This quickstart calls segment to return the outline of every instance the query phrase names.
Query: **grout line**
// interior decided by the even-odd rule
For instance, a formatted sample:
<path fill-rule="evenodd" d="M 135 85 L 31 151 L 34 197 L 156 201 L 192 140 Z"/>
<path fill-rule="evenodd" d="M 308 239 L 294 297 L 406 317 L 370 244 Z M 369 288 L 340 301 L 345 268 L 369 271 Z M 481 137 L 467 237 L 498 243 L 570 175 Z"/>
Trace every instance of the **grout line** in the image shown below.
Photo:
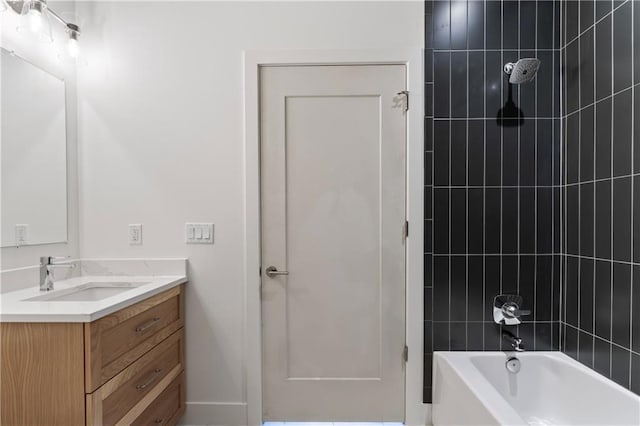
<path fill-rule="evenodd" d="M 538 313 L 537 305 L 538 301 L 537 286 L 538 276 L 537 272 L 538 268 L 538 257 L 536 256 L 534 260 L 534 275 L 533 280 L 534 284 L 533 297 L 533 317 L 534 321 L 537 319 Z M 538 188 L 534 189 L 534 251 L 538 253 Z M 537 187 L 538 183 L 538 123 L 536 120 L 534 130 L 534 183 Z M 537 57 L 538 37 L 538 1 L 536 0 L 535 7 L 535 15 L 534 19 L 535 25 L 534 29 L 535 33 L 535 39 L 534 44 Z M 534 110 L 537 117 L 538 111 L 538 80 L 534 79 Z M 534 324 L 534 352 L 536 349 L 536 328 Z"/>
<path fill-rule="evenodd" d="M 493 320 L 481 321 L 469 321 L 457 320 L 451 321 L 443 320 L 439 320 L 437 321 L 433 321 L 433 323 L 438 324 L 443 324 L 451 322 L 452 323 L 456 323 L 458 324 L 466 322 L 477 324 L 483 323 L 486 324 L 494 324 Z M 521 322 L 523 323 L 521 324 L 532 325 L 535 323 L 544 324 L 551 324 L 555 322 L 555 321 L 548 320 L 536 321 L 525 321 L 527 320 Z"/>
<path fill-rule="evenodd" d="M 544 257 L 546 256 L 551 257 L 558 254 L 550 253 L 536 253 L 532 252 L 522 253 L 466 253 L 459 254 L 455 253 L 432 253 L 430 252 L 425 254 L 431 254 L 435 257 L 455 256 L 456 257 L 475 257 L 479 256 L 492 257 L 496 257 L 500 256 L 507 257 L 531 257 L 533 256 Z M 623 263 L 616 261 L 608 260 L 608 262 L 617 263 Z M 570 255 L 572 256 L 579 257 L 576 255 Z M 636 266 L 640 266 L 640 264 L 636 264 Z"/>
<path fill-rule="evenodd" d="M 589 260 L 605 262 L 613 264 L 619 264 L 631 266 L 640 266 L 640 263 L 631 261 L 625 261 L 614 259 L 610 259 L 600 258 L 592 256 L 582 256 L 584 255 L 566 253 L 565 255 L 569 257 L 581 259 L 585 259 Z"/>
<path fill-rule="evenodd" d="M 432 286 L 431 299 L 431 321 L 434 317 L 434 310 L 435 306 L 434 299 L 434 284 L 435 276 L 434 267 L 435 267 L 433 254 L 431 257 L 431 282 Z M 432 188 L 431 195 L 432 201 L 431 199 L 432 218 L 434 218 L 435 209 L 434 204 L 434 195 L 435 191 L 433 190 L 435 175 L 435 170 L 433 156 L 432 154 L 431 163 L 431 180 Z M 431 73 L 434 84 L 435 82 L 435 55 L 432 50 L 431 54 L 432 58 L 431 63 Z M 435 149 L 435 122 L 433 119 L 431 124 L 432 142 L 432 149 Z M 434 231 L 433 220 L 431 223 L 431 240 L 432 252 L 434 248 Z M 432 324 L 431 337 L 431 351 L 433 354 L 435 334 L 433 326 Z M 435 108 L 434 92 L 432 89 L 431 96 L 431 110 L 433 115 Z M 432 38 L 433 39 L 434 26 L 432 17 Z"/>
<path fill-rule="evenodd" d="M 577 187 L 578 204 L 577 219 L 577 249 L 578 253 L 582 254 L 582 195 L 581 187 Z M 580 327 L 581 323 L 582 307 L 581 301 L 582 279 L 582 266 L 579 260 L 577 262 L 577 320 L 576 324 Z M 582 172 L 582 111 L 578 116 L 578 151 L 577 155 L 578 173 L 578 182 L 581 182 Z M 582 107 L 582 67 L 578 66 L 578 107 Z M 582 65 L 581 39 L 578 38 L 577 46 L 578 50 L 578 63 Z M 577 335 L 577 358 L 580 359 L 580 332 Z M 578 2 L 578 33 L 580 28 L 580 5 Z"/>
<path fill-rule="evenodd" d="M 504 34 L 504 4 L 501 0 L 500 7 L 501 21 L 500 26 L 501 30 L 500 39 L 500 44 L 501 48 L 500 52 L 501 60 L 500 65 L 504 65 L 504 48 L 503 44 Z M 500 130 L 500 181 L 501 185 L 504 185 L 504 179 L 503 175 L 504 167 L 504 158 L 503 153 L 504 149 L 503 134 L 503 127 Z M 501 187 L 500 192 L 500 253 L 502 256 L 503 247 L 503 211 L 504 207 L 503 198 L 503 190 Z M 500 272 L 500 294 L 503 294 L 503 260 L 501 255 L 499 258 Z M 501 92 L 500 104 L 501 106 L 504 99 L 504 78 L 501 74 L 500 94 Z M 499 343 L 500 350 L 502 350 L 502 338 Z M 502 329 L 500 326 L 500 333 L 502 333 Z"/>
<path fill-rule="evenodd" d="M 468 326 L 467 324 L 469 316 L 469 261 L 467 256 L 465 259 L 465 314 L 465 350 L 468 350 L 468 343 L 469 339 L 468 334 Z M 465 205 L 466 209 L 465 216 L 465 228 L 466 238 L 465 253 L 469 251 L 469 191 L 465 189 Z M 465 169 L 466 185 L 469 186 L 469 122 L 466 120 L 465 136 L 466 148 Z M 469 115 L 469 53 L 467 50 L 466 55 L 466 91 L 465 95 L 466 99 L 466 117 L 470 116 Z M 469 45 L 469 17 L 469 8 L 467 3 L 467 38 L 466 42 L 468 48 Z"/>
<path fill-rule="evenodd" d="M 504 49 L 472 49 L 466 48 L 468 49 L 432 49 L 436 52 L 459 52 L 463 51 L 474 52 L 500 52 Z M 534 49 L 541 52 L 552 52 L 561 50 L 562 49 L 548 48 L 544 48 L 540 49 Z M 532 50 L 531 48 L 526 50 Z M 512 50 L 512 49 L 505 49 L 508 50 Z M 476 0 L 471 0 L 474 1 Z M 518 49 L 513 49 L 514 50 Z"/>
<path fill-rule="evenodd" d="M 610 113 L 611 115 L 610 136 L 611 140 L 610 149 L 610 170 L 611 176 L 614 176 L 614 163 L 613 159 L 614 155 L 614 109 L 613 94 L 612 97 Z M 614 241 L 613 233 L 614 229 L 613 225 L 614 219 L 614 210 L 613 206 L 614 192 L 613 193 L 614 185 L 613 186 L 614 180 L 611 178 L 610 185 L 610 190 L 611 194 L 610 201 L 610 255 L 613 259 Z M 609 336 L 612 340 L 613 336 L 613 309 L 614 275 L 614 268 L 612 263 L 610 270 L 610 310 L 609 314 L 610 332 Z M 614 93 L 614 82 L 615 78 L 614 73 L 614 64 L 613 60 L 614 48 L 614 25 L 613 12 L 611 12 L 611 80 L 610 93 Z M 613 371 L 612 352 L 612 346 L 609 344 L 609 374 L 611 375 Z"/>
<path fill-rule="evenodd" d="M 596 162 L 597 128 L 596 119 L 597 109 L 594 103 L 593 110 L 593 126 L 592 130 L 593 134 L 592 159 L 592 174 L 594 181 L 597 177 Z M 592 291 L 592 330 L 595 335 L 596 328 L 596 261 L 592 261 L 592 274 L 593 278 Z M 596 185 L 594 182 L 593 187 L 593 193 L 592 198 L 593 202 L 592 227 L 592 252 L 595 257 L 597 244 L 596 235 Z M 592 42 L 593 62 L 593 99 L 596 100 L 596 75 L 597 71 L 596 60 L 596 31 L 594 27 L 593 35 L 594 34 Z M 595 369 L 595 339 L 592 339 L 592 365 Z M 596 5 L 594 1 L 593 6 L 593 21 L 595 24 L 596 18 Z"/>
<path fill-rule="evenodd" d="M 618 95 L 629 90 L 631 90 L 636 87 L 640 87 L 640 82 L 636 83 L 633 83 L 629 86 L 619 90 L 617 92 L 611 91 L 610 94 L 583 107 L 580 107 L 570 113 L 567 113 L 563 118 L 567 118 L 576 114 L 580 112 L 585 109 L 589 108 L 598 104 L 606 100 L 611 99 L 613 104 L 613 98 Z M 612 82 L 613 80 L 613 68 L 612 70 Z M 613 67 L 613 60 L 612 62 L 612 69 Z M 594 58 L 594 64 L 595 62 L 595 56 Z M 595 99 L 595 93 L 594 96 Z"/>
<path fill-rule="evenodd" d="M 562 188 L 559 195 L 564 202 L 560 202 L 560 228 L 559 232 L 560 244 L 559 298 L 559 319 L 560 323 L 558 341 L 560 351 L 566 348 L 566 337 L 565 328 L 563 325 L 566 318 L 566 312 L 562 312 L 562 308 L 566 306 L 566 266 L 567 258 L 563 255 L 566 251 L 566 189 Z M 566 157 L 565 144 L 566 134 L 562 119 L 560 117 L 559 141 L 559 183 L 566 184 L 566 170 L 565 157 Z M 559 95 L 560 99 L 559 110 L 559 114 L 562 118 L 562 113 L 565 108 L 566 87 L 565 80 L 560 77 L 559 86 Z M 558 0 L 559 24 L 566 32 L 566 26 L 564 23 L 565 4 Z M 559 70 L 562 74 L 563 67 L 566 57 L 566 49 L 558 55 L 559 65 Z M 566 40 L 566 34 L 561 34 L 558 38 L 562 38 L 561 43 Z"/>
<path fill-rule="evenodd" d="M 612 181 L 622 179 L 627 179 L 631 178 L 632 179 L 635 177 L 640 176 L 640 173 L 633 173 L 624 175 L 608 177 L 604 178 L 588 180 L 589 181 L 577 182 L 569 183 L 565 185 L 567 187 L 584 185 L 585 184 L 595 184 L 601 182 Z M 613 146 L 613 142 L 611 145 Z M 594 145 L 595 147 L 595 142 Z"/>
<path fill-rule="evenodd" d="M 448 244 L 449 252 L 452 251 L 451 225 L 452 219 L 452 205 L 451 201 L 452 197 L 452 192 L 450 188 L 448 191 Z M 451 322 L 451 308 L 452 304 L 451 295 L 452 280 L 451 267 L 452 266 L 451 257 L 448 257 L 448 312 L 449 322 Z M 448 181 L 450 185 L 452 181 L 452 123 L 449 121 L 449 132 L 448 136 L 449 140 L 448 169 L 449 174 Z M 448 52 L 449 64 L 449 118 L 452 114 L 452 72 L 451 68 L 452 64 L 452 54 Z M 451 5 L 449 1 L 449 47 L 452 43 L 451 20 Z M 449 323 L 448 328 L 448 349 L 451 350 L 451 326 Z"/>
<path fill-rule="evenodd" d="M 551 236 L 552 252 L 555 252 L 556 225 L 555 218 L 555 191 L 552 189 L 551 194 L 552 199 L 551 204 Z M 550 286 L 551 292 L 550 296 L 551 318 L 555 316 L 553 312 L 554 302 L 555 273 L 556 261 L 554 255 L 551 260 L 551 281 Z M 555 119 L 552 123 L 551 148 L 551 165 L 552 163 L 551 183 L 555 185 L 555 143 Z M 556 57 L 555 50 L 552 54 L 552 83 L 551 90 L 552 94 L 551 99 L 551 107 L 552 115 L 555 115 L 555 65 Z M 556 18 L 555 14 L 556 8 L 555 0 L 552 5 L 553 9 L 552 30 L 552 43 L 555 48 L 556 26 Z M 551 330 L 551 346 L 553 349 L 554 343 L 554 328 L 552 325 Z M 536 22 L 536 32 L 537 30 L 537 20 Z M 538 126 L 536 124 L 536 132 Z M 537 240 L 537 232 L 536 234 L 536 242 Z"/>
<path fill-rule="evenodd" d="M 434 245 L 434 241 L 433 232 L 434 228 L 433 224 L 435 219 L 434 192 L 433 188 L 434 184 L 434 165 L 433 154 L 431 160 L 431 214 L 432 220 L 430 224 L 431 246 L 431 250 L 433 253 Z M 431 316 L 428 320 L 433 321 L 435 284 L 434 280 L 435 276 L 434 270 L 435 264 L 433 255 L 431 255 L 431 300 L 427 303 L 431 303 Z M 432 15 L 431 36 L 432 42 L 431 51 L 431 71 L 433 87 L 435 90 L 435 54 L 433 53 L 434 26 L 435 22 Z M 431 124 L 432 150 L 435 150 L 435 122 L 432 118 Z M 431 353 L 433 353 L 434 347 L 434 330 L 433 323 L 431 323 L 431 341 L 430 343 Z M 434 100 L 434 90 L 431 90 L 431 109 L 432 117 L 434 114 L 434 109 L 435 105 Z"/>
<path fill-rule="evenodd" d="M 507 189 L 522 189 L 520 188 L 529 189 L 543 189 L 545 188 L 550 189 L 559 188 L 561 185 L 542 185 L 538 186 L 532 185 L 524 185 L 520 186 L 514 185 L 489 185 L 485 186 L 479 185 L 438 185 L 433 187 L 437 189 L 480 189 L 484 188 L 493 189 L 498 189 L 502 188 Z M 616 177 L 616 179 L 620 179 L 624 177 L 622 176 L 620 177 Z M 608 180 L 607 178 L 602 180 Z M 640 176 L 640 174 L 637 175 Z"/>
<path fill-rule="evenodd" d="M 566 226 L 567 216 L 566 212 L 567 192 L 565 187 L 562 191 L 563 203 L 561 203 L 563 207 L 563 214 L 561 218 L 562 229 L 561 236 L 562 272 L 561 276 L 562 280 L 561 287 L 561 302 L 562 318 L 561 337 L 560 349 L 566 352 L 566 324 L 567 274 L 568 258 L 563 254 L 566 252 L 567 234 Z M 567 170 L 565 162 L 567 153 L 566 140 L 566 119 L 561 119 L 561 145 L 560 149 L 561 155 L 561 183 L 566 186 L 567 178 Z M 563 51 L 560 57 L 561 63 L 561 70 L 564 70 L 564 64 L 566 64 L 566 57 L 567 53 L 566 46 L 566 19 L 565 15 L 566 9 L 566 2 L 560 4 L 561 20 L 560 24 L 564 30 L 562 41 L 563 47 Z M 560 116 L 566 109 L 566 80 L 566 72 L 563 72 L 563 78 L 560 82 L 562 86 L 560 92 L 562 99 L 560 107 Z"/>
<path fill-rule="evenodd" d="M 630 180 L 631 188 L 631 197 L 630 204 L 631 210 L 630 239 L 630 260 L 634 260 L 634 187 L 635 178 Z M 630 267 L 630 302 L 629 325 L 629 346 L 633 347 L 633 299 L 634 275 L 633 267 Z M 633 138 L 635 130 L 634 116 L 635 100 L 635 90 L 631 91 L 631 133 L 632 137 L 631 142 L 631 172 L 633 173 L 635 169 L 634 154 L 634 143 Z M 635 78 L 634 57 L 634 27 L 633 22 L 635 2 L 631 2 L 631 50 L 632 54 L 631 63 L 631 72 L 632 86 Z M 631 387 L 632 381 L 632 373 L 631 356 L 629 356 L 629 388 Z"/>
<path fill-rule="evenodd" d="M 496 121 L 496 117 L 468 117 L 464 118 L 458 117 L 443 117 L 427 116 L 424 118 L 431 118 L 435 121 L 478 121 L 482 120 L 487 121 L 492 121 L 492 122 Z M 558 117 L 524 117 L 522 119 L 526 121 L 552 120 L 558 119 Z M 518 119 L 503 118 L 505 121 L 516 120 Z"/>
<path fill-rule="evenodd" d="M 521 234 L 520 230 L 521 226 L 520 210 L 521 196 L 521 191 L 519 187 L 516 192 L 517 196 L 517 210 L 516 208 L 517 221 L 516 250 L 520 253 L 521 245 Z M 517 126 L 517 185 L 521 184 L 521 126 Z M 520 48 L 521 46 L 522 31 L 520 31 L 521 19 L 520 1 L 517 2 L 518 12 L 518 58 L 522 57 Z M 521 277 L 521 264 L 520 260 L 517 264 L 516 282 L 517 294 L 521 293 L 520 285 Z M 522 105 L 522 94 L 520 84 L 517 88 L 518 92 L 518 104 Z"/>
<path fill-rule="evenodd" d="M 608 340 L 602 337 L 590 332 L 583 330 L 568 323 L 564 325 L 575 329 L 579 333 L 581 332 L 588 335 L 593 338 L 596 338 L 607 343 L 611 346 L 614 346 L 636 355 L 640 355 L 640 352 L 635 351 L 632 349 L 616 343 L 612 340 Z"/>
<path fill-rule="evenodd" d="M 486 119 L 483 123 L 483 187 L 482 191 L 483 199 L 483 227 L 482 231 L 483 239 L 483 253 L 486 253 L 486 173 Z M 487 307 L 485 306 L 486 302 L 486 259 L 482 258 L 482 291 L 483 295 L 482 302 L 482 317 L 484 321 Z M 486 116 L 486 88 L 487 80 L 486 59 L 487 55 L 485 50 L 483 53 L 483 67 L 484 71 L 483 78 L 483 84 L 485 89 L 483 92 L 483 115 Z M 486 2 L 484 2 L 484 35 L 483 48 L 486 48 L 487 13 L 486 8 Z M 482 330 L 482 346 L 483 350 L 486 350 L 485 332 L 483 325 Z"/>
<path fill-rule="evenodd" d="M 617 10 L 626 4 L 630 0 L 625 0 L 625 1 L 616 7 L 615 7 L 609 12 L 602 17 L 596 22 L 581 32 L 580 27 L 578 24 L 578 35 L 570 41 L 564 44 L 567 46 L 574 42 L 608 16 L 613 14 Z M 580 11 L 578 8 L 578 21 L 580 18 Z M 594 3 L 594 14 L 595 12 L 595 1 Z M 579 4 L 579 0 L 577 3 Z M 595 14 L 594 19 L 595 21 Z M 566 27 L 565 30 L 566 32 Z"/>

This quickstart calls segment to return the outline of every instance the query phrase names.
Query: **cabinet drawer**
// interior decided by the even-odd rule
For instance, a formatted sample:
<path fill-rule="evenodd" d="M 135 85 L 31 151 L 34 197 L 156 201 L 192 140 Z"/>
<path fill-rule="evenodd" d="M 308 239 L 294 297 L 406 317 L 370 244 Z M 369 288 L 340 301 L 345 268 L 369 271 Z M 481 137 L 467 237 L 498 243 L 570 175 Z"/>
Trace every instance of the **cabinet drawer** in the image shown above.
<path fill-rule="evenodd" d="M 133 305 L 91 323 L 85 324 L 85 392 L 91 393 L 174 332 L 183 326 L 183 300 L 182 285 L 174 288 Z"/>
<path fill-rule="evenodd" d="M 182 371 L 184 367 L 183 357 L 184 345 L 184 330 L 180 329 L 106 383 L 92 394 L 87 395 L 87 425 L 111 425 L 115 424 L 148 394 L 172 372 Z"/>
<path fill-rule="evenodd" d="M 185 393 L 184 384 L 184 373 L 182 373 L 170 384 L 166 388 L 131 424 L 131 426 L 154 426 L 175 425 L 184 412 L 184 397 Z"/>

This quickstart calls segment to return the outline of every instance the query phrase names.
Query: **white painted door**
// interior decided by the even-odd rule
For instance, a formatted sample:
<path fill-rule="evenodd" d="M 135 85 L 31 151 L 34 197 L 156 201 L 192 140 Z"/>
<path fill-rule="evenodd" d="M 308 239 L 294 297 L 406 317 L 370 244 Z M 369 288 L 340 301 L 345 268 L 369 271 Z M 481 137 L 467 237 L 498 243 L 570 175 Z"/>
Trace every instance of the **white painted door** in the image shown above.
<path fill-rule="evenodd" d="M 370 66 L 308 66 L 262 67 L 260 72 L 261 120 L 262 310 L 263 332 L 263 419 L 279 421 L 402 421 L 404 416 L 405 256 L 403 229 L 405 218 L 405 115 L 403 97 L 397 93 L 405 89 L 405 67 L 400 65 Z M 270 265 L 289 275 L 267 275 Z"/>

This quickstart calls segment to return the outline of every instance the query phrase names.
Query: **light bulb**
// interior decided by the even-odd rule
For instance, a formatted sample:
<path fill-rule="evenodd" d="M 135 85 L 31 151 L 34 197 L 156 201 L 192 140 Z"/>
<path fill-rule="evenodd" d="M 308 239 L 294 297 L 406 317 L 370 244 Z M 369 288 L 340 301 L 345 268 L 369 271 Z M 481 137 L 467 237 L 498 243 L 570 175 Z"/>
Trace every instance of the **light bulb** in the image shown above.
<path fill-rule="evenodd" d="M 39 33 L 42 27 L 42 16 L 40 11 L 35 9 L 30 9 L 27 17 L 29 28 L 33 33 Z"/>
<path fill-rule="evenodd" d="M 39 41 L 49 43 L 53 42 L 51 26 L 48 17 L 46 13 L 47 5 L 45 0 L 29 0 L 24 2 L 22 11 L 23 19 L 17 29 L 18 32 L 26 36 L 34 38 Z"/>
<path fill-rule="evenodd" d="M 79 49 L 80 51 L 79 45 L 77 39 L 73 38 L 70 38 L 67 43 L 67 51 L 69 56 L 74 59 L 77 59 L 79 55 Z"/>

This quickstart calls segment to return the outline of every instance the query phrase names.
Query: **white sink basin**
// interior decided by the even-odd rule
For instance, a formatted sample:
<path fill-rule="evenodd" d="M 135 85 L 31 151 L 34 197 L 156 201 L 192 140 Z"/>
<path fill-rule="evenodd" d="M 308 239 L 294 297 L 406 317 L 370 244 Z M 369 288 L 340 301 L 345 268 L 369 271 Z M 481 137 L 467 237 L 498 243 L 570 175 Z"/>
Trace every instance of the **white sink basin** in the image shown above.
<path fill-rule="evenodd" d="M 150 282 L 90 282 L 70 288 L 61 290 L 56 290 L 31 298 L 25 299 L 25 301 L 82 301 L 86 302 L 91 301 L 99 301 L 148 284 Z"/>

